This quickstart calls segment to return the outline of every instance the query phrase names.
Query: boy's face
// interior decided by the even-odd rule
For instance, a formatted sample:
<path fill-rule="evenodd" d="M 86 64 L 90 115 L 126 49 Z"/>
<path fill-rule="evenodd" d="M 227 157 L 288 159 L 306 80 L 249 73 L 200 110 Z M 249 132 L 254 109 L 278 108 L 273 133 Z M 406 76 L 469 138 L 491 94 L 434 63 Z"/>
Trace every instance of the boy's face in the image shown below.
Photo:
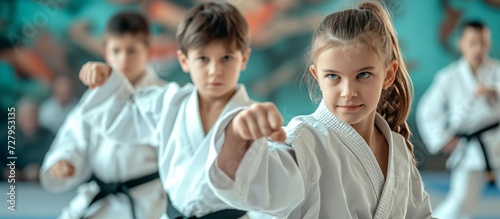
<path fill-rule="evenodd" d="M 207 99 L 218 99 L 228 97 L 236 90 L 237 83 L 241 71 L 245 70 L 251 49 L 247 49 L 244 53 L 237 49 L 228 49 L 227 43 L 223 41 L 217 41 L 200 48 L 189 48 L 187 54 L 183 54 L 179 49 L 177 53 L 180 64 L 184 72 L 189 72 L 192 80 L 199 92 L 200 97 Z"/>
<path fill-rule="evenodd" d="M 126 76 L 128 80 L 134 83 L 144 74 L 145 70 L 149 57 L 149 49 L 146 45 L 141 36 L 129 34 L 119 36 L 115 35 L 108 35 L 106 38 L 106 42 L 104 51 L 103 51 L 106 62 L 113 68 L 118 70 Z"/>
<path fill-rule="evenodd" d="M 483 61 L 487 54 L 489 50 L 490 46 L 490 31 L 486 28 L 482 29 L 482 30 L 469 27 L 464 30 L 464 31 L 460 40 L 459 47 L 462 53 L 465 58 L 470 64 L 475 65 L 479 64 Z"/>

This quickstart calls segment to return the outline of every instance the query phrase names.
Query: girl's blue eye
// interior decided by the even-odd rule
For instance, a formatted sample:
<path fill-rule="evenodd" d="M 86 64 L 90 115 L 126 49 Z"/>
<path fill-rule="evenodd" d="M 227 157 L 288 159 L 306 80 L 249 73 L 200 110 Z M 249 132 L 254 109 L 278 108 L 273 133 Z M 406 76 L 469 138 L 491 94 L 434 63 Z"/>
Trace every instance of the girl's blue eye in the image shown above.
<path fill-rule="evenodd" d="M 367 78 L 371 76 L 371 73 L 367 72 L 362 72 L 357 75 L 359 79 L 360 78 Z"/>
<path fill-rule="evenodd" d="M 336 80 L 340 78 L 337 74 L 329 74 L 328 73 L 327 78 L 332 80 Z"/>

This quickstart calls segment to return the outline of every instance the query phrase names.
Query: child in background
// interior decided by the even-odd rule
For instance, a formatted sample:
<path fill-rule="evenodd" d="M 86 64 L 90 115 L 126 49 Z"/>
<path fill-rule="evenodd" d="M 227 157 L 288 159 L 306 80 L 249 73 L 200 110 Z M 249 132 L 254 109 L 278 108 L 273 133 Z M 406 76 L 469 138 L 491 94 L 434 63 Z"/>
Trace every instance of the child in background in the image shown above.
<path fill-rule="evenodd" d="M 462 58 L 445 67 L 437 74 L 433 83 L 421 98 L 417 111 L 417 123 L 422 139 L 431 153 L 436 153 L 440 151 L 451 154 L 446 166 L 451 169 L 450 190 L 446 198 L 439 204 L 434 212 L 437 218 L 472 218 L 476 212 L 479 200 L 486 181 L 500 186 L 500 93 L 500 61 L 487 57 L 491 44 L 491 36 L 489 28 L 479 21 L 471 21 L 464 24 L 459 45 L 462 54 Z"/>
<path fill-rule="evenodd" d="M 411 105 L 410 79 L 400 52 L 394 29 L 387 11 L 379 2 L 362 2 L 357 8 L 333 13 L 326 17 L 315 32 L 312 41 L 310 75 L 321 90 L 322 100 L 316 111 L 311 115 L 294 117 L 283 131 L 281 127 L 283 120 L 275 105 L 271 103 L 254 104 L 247 109 L 236 111 L 226 116 L 214 130 L 208 166 L 209 184 L 217 196 L 236 208 L 263 212 L 282 218 L 337 218 L 341 219 L 356 218 L 431 218 L 431 209 L 429 197 L 425 191 L 413 156 L 413 147 L 409 140 L 410 132 L 406 121 Z"/>
<path fill-rule="evenodd" d="M 43 102 L 40 106 L 39 116 L 39 120 L 41 125 L 47 128 L 55 134 L 60 127 L 63 123 L 66 117 L 78 101 L 74 94 L 74 87 L 73 83 L 71 79 L 68 75 L 60 75 L 53 80 L 52 87 L 52 96 L 48 99 Z"/>
<path fill-rule="evenodd" d="M 209 141 L 213 133 L 212 128 L 223 115 L 238 107 L 248 106 L 253 102 L 248 96 L 244 86 L 237 83 L 241 72 L 245 69 L 250 53 L 248 27 L 246 21 L 238 10 L 228 2 L 202 2 L 189 10 L 178 27 L 177 38 L 178 47 L 177 56 L 182 69 L 191 76 L 194 86 L 190 84 L 182 87 L 172 82 L 161 88 L 148 89 L 138 93 L 133 93 L 121 77 L 120 70 L 103 63 L 94 63 L 83 66 L 80 75 L 82 82 L 90 87 L 99 87 L 83 104 L 85 118 L 93 127 L 120 142 L 134 142 L 144 144 L 159 145 L 159 168 L 162 184 L 169 197 L 168 209 L 165 216 L 171 219 L 186 218 L 222 218 L 233 219 L 246 217 L 247 212 L 234 209 L 214 195 L 208 185 L 205 171 L 209 148 Z M 266 218 L 262 214 L 254 218 Z M 107 111 L 105 106 L 115 108 Z"/>
<path fill-rule="evenodd" d="M 157 161 L 158 153 L 157 145 L 127 142 L 118 142 L 107 136 L 105 132 L 94 129 L 92 122 L 86 121 L 83 117 L 84 110 L 80 102 L 71 112 L 58 132 L 57 136 L 45 158 L 43 166 L 40 171 L 42 184 L 45 189 L 56 192 L 66 191 L 78 186 L 77 195 L 63 211 L 59 218 L 147 218 L 158 219 L 164 211 L 167 199 L 162 190 L 159 178 Z M 164 81 L 160 80 L 152 69 L 147 68 L 150 49 L 149 45 L 150 35 L 147 19 L 142 15 L 134 12 L 122 12 L 112 17 L 107 26 L 103 54 L 107 63 L 120 71 L 124 79 L 123 84 L 133 93 L 144 87 L 165 85 Z M 105 111 L 115 110 L 112 106 L 102 106 L 98 109 Z M 93 95 L 94 91 L 87 91 L 82 98 L 82 102 L 88 97 Z M 129 94 L 124 91 L 116 91 L 115 95 Z M 110 98 L 105 96 L 101 98 Z"/>

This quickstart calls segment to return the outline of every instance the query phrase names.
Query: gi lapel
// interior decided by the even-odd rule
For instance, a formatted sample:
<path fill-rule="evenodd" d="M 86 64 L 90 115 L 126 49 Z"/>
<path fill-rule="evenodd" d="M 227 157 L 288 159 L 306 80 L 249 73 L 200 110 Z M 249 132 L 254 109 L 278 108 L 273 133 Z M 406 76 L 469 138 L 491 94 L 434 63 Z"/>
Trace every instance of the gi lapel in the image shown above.
<path fill-rule="evenodd" d="M 395 176 L 394 165 L 394 151 L 393 138 L 391 130 L 389 126 L 385 120 L 380 114 L 376 114 L 375 121 L 376 125 L 380 130 L 385 137 L 388 144 L 389 150 L 388 158 L 387 175 L 385 180 L 385 184 L 380 197 L 379 198 L 379 202 L 375 214 L 374 219 L 379 219 L 377 218 L 383 219 L 388 218 L 392 205 L 394 192 L 393 192 Z"/>
<path fill-rule="evenodd" d="M 350 125 L 345 123 L 339 119 L 330 112 L 326 106 L 323 101 L 322 101 L 313 115 L 315 117 L 322 123 L 328 127 L 332 132 L 337 134 L 338 138 L 346 145 L 356 157 L 361 165 L 362 165 L 371 182 L 374 191 L 377 197 L 380 197 L 381 192 L 384 185 L 384 177 L 382 172 L 378 165 L 375 157 L 369 147 L 360 135 Z"/>
<path fill-rule="evenodd" d="M 478 81 L 471 69 L 470 66 L 466 60 L 462 58 L 458 62 L 459 71 L 458 72 L 459 75 L 456 77 L 464 79 L 463 80 L 463 84 L 466 86 L 461 89 L 466 89 L 466 90 L 471 92 L 473 95 Z"/>
<path fill-rule="evenodd" d="M 202 122 L 201 117 L 199 110 L 199 101 L 197 91 L 195 88 L 190 95 L 188 100 L 182 113 L 185 121 L 184 128 L 183 142 L 188 142 L 188 145 L 182 146 L 190 148 L 190 152 L 194 155 L 201 147 L 205 137 L 205 133 Z"/>
<path fill-rule="evenodd" d="M 244 85 L 239 85 L 239 87 L 235 94 L 234 94 L 221 112 L 215 123 L 209 131 L 206 136 L 204 135 L 202 139 L 198 139 L 197 144 L 199 147 L 197 151 L 195 156 L 200 158 L 204 157 L 204 162 L 208 156 L 209 148 L 209 141 L 213 131 L 213 127 L 214 127 L 219 123 L 221 118 L 227 113 L 239 107 L 245 106 L 249 106 L 251 102 L 245 89 Z M 204 133 L 198 108 L 198 99 L 196 94 L 196 109 L 197 109 L 195 113 L 198 119 L 197 123 L 198 123 L 199 128 L 197 129 L 201 130 L 201 133 Z M 193 123 L 196 121 L 187 121 Z"/>
<path fill-rule="evenodd" d="M 150 68 L 146 68 L 146 71 L 144 75 L 137 81 L 135 85 L 134 84 L 135 89 L 139 89 L 154 85 L 161 86 L 165 84 L 165 81 L 159 79 L 154 70 Z"/>

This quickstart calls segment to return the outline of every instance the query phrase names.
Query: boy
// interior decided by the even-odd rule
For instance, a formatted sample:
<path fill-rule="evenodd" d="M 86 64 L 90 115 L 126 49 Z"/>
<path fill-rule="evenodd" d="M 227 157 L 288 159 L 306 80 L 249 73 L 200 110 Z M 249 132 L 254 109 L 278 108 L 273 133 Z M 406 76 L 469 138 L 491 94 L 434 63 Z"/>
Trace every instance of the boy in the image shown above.
<path fill-rule="evenodd" d="M 492 184 L 500 179 L 498 168 L 500 164 L 500 130 L 499 126 L 500 112 L 500 63 L 487 56 L 490 46 L 490 30 L 480 22 L 474 21 L 464 24 L 459 46 L 462 53 L 462 58 L 446 67 L 438 73 L 433 83 L 421 99 L 417 112 L 417 124 L 423 140 L 431 153 L 442 151 L 446 153 L 452 153 L 446 164 L 451 169 L 450 191 L 447 197 L 437 208 L 434 212 L 434 216 L 438 218 L 468 218 L 474 216 L 480 195 L 486 180 Z"/>
<path fill-rule="evenodd" d="M 81 101 L 70 114 L 61 128 L 46 157 L 41 172 L 41 181 L 44 188 L 55 192 L 66 191 L 78 185 L 77 195 L 63 211 L 59 218 L 159 218 L 164 211 L 166 203 L 166 196 L 162 191 L 158 171 L 156 145 L 115 141 L 104 133 L 92 128 L 93 124 L 86 121 L 83 117 L 84 110 L 81 103 L 88 97 L 93 95 L 94 91 L 89 91 L 84 94 Z M 147 20 L 143 15 L 133 12 L 123 12 L 112 17 L 107 26 L 103 52 L 106 62 L 115 69 L 119 69 L 124 77 L 124 83 L 133 93 L 138 89 L 154 85 L 159 86 L 164 84 L 151 69 L 146 68 L 150 49 L 149 44 L 150 34 Z M 113 110 L 112 106 L 102 106 L 98 109 L 105 111 Z M 116 90 L 117 95 L 121 92 Z"/>
<path fill-rule="evenodd" d="M 249 99 L 244 86 L 236 84 L 241 71 L 245 69 L 250 53 L 247 23 L 239 11 L 231 4 L 219 2 L 204 2 L 194 7 L 186 14 L 177 30 L 178 58 L 183 71 L 189 72 L 194 85 L 189 84 L 181 88 L 176 83 L 170 83 L 160 89 L 149 89 L 139 94 L 117 95 L 117 91 L 128 90 L 116 69 L 103 63 L 93 63 L 82 68 L 80 78 L 88 87 L 102 86 L 84 102 L 85 116 L 95 127 L 120 141 L 140 142 L 148 144 L 159 145 L 159 170 L 164 190 L 169 194 L 170 202 L 165 216 L 171 219 L 184 218 L 221 218 L 234 219 L 247 216 L 245 211 L 232 209 L 230 205 L 217 198 L 208 185 L 205 170 L 205 165 L 209 150 L 208 142 L 212 135 L 212 128 L 223 115 L 238 107 L 249 106 L 253 101 Z M 115 106 L 116 111 L 101 111 L 99 106 Z M 101 98 L 110 94 L 113 98 Z M 255 218 L 265 218 L 262 214 Z"/>

